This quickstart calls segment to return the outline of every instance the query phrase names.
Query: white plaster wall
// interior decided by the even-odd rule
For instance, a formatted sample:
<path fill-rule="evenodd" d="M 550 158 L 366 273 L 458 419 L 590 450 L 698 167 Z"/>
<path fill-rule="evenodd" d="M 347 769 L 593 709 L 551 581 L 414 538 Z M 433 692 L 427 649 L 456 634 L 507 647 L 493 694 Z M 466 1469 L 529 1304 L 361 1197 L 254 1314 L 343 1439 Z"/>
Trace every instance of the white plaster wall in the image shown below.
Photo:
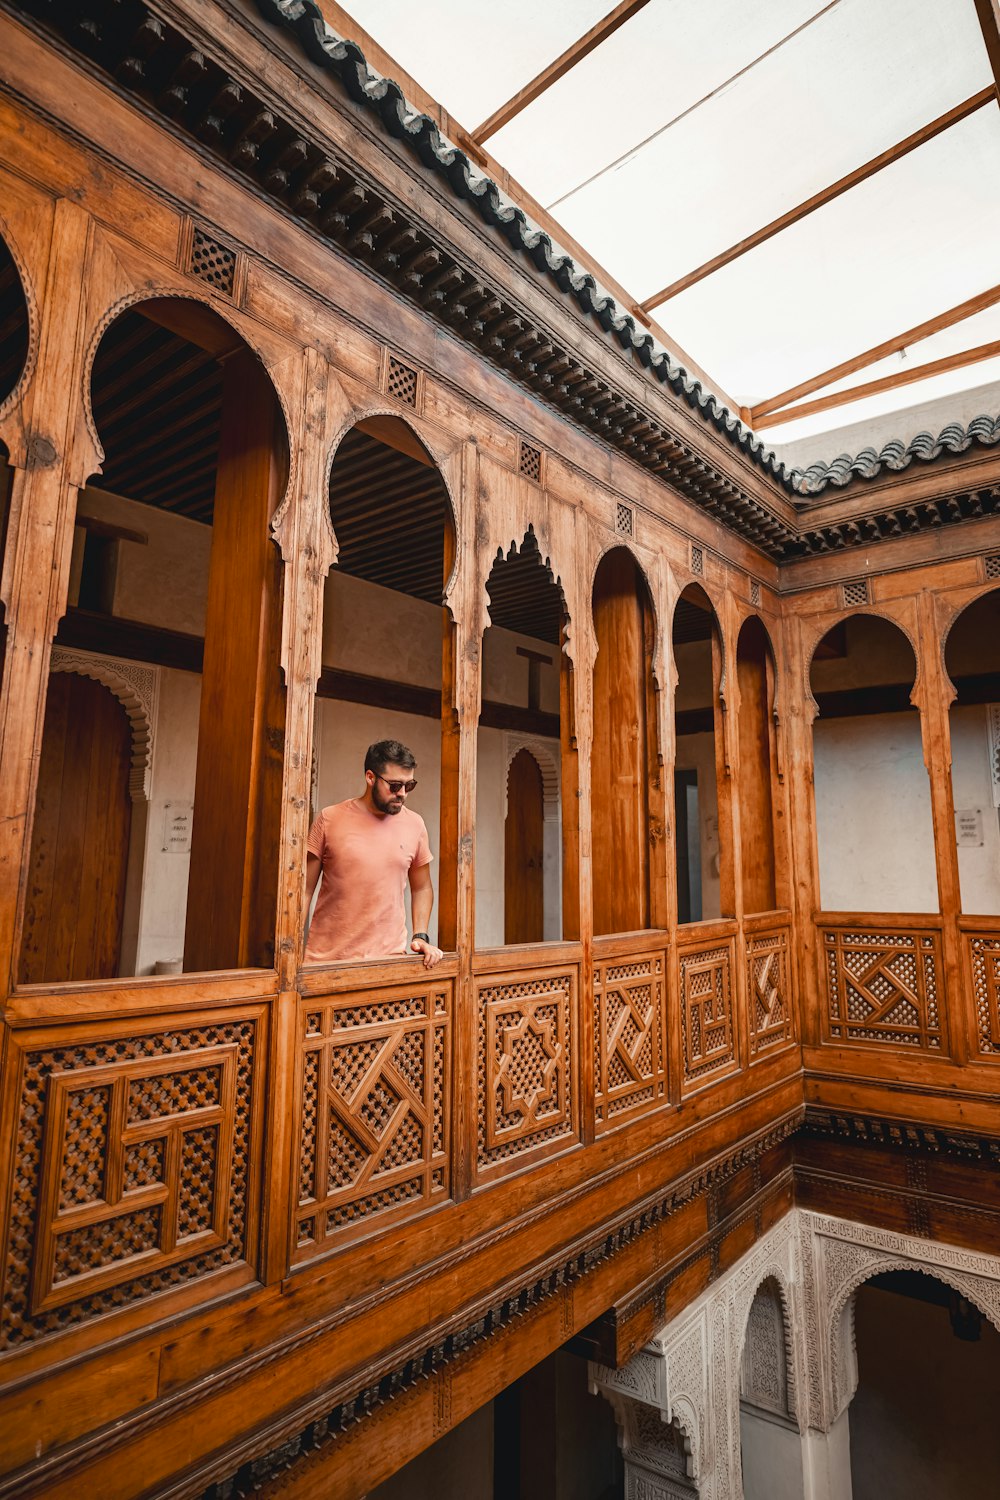
<path fill-rule="evenodd" d="M 325 585 L 322 659 L 325 664 L 342 670 L 421 687 L 441 688 L 443 608 L 347 575 L 333 568 Z"/>
<path fill-rule="evenodd" d="M 815 794 L 821 905 L 825 911 L 934 913 L 938 908 L 929 786 L 922 756 L 919 717 L 913 712 L 814 721 Z"/>
<path fill-rule="evenodd" d="M 119 543 L 113 612 L 122 617 L 178 631 L 202 635 L 205 627 L 205 611 L 212 532 L 210 526 L 90 487 L 79 494 L 78 515 L 96 518 L 147 535 L 147 544 L 125 541 Z"/>
<path fill-rule="evenodd" d="M 201 681 L 199 674 L 160 668 L 159 704 L 154 736 L 149 817 L 146 831 L 145 852 L 135 973 L 150 974 L 156 961 L 182 958 L 183 953 L 190 854 L 162 852 L 164 823 L 167 802 L 193 803 L 194 796 Z"/>
<path fill-rule="evenodd" d="M 678 769 L 695 770 L 697 774 L 702 884 L 702 921 L 721 916 L 720 849 L 714 734 L 710 732 L 679 736 L 677 740 L 676 765 Z"/>
<path fill-rule="evenodd" d="M 483 699 L 527 708 L 530 661 L 516 653 L 520 647 L 550 658 L 550 663 L 539 663 L 539 710 L 548 713 L 559 713 L 559 647 L 493 625 L 485 632 L 483 646 Z"/>
<path fill-rule="evenodd" d="M 963 912 L 970 914 L 1000 915 L 1000 815 L 994 806 L 990 774 L 986 705 L 952 707 L 950 718 L 954 804 L 956 810 L 979 809 L 981 816 L 984 842 L 982 847 L 957 846 Z"/>

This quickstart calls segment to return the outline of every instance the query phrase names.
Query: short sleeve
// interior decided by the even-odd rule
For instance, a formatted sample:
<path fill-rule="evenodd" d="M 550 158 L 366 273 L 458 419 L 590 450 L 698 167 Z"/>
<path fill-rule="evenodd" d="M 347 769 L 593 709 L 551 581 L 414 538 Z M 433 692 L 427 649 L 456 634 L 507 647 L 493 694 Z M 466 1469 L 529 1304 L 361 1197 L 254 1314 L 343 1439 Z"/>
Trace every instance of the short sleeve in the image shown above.
<path fill-rule="evenodd" d="M 418 839 L 416 849 L 411 864 L 411 868 L 419 868 L 432 862 L 433 858 L 429 843 L 429 839 L 426 826 L 421 818 Z"/>
<path fill-rule="evenodd" d="M 310 830 L 307 846 L 308 853 L 322 859 L 326 848 L 326 832 L 325 809 L 317 817 Z"/>

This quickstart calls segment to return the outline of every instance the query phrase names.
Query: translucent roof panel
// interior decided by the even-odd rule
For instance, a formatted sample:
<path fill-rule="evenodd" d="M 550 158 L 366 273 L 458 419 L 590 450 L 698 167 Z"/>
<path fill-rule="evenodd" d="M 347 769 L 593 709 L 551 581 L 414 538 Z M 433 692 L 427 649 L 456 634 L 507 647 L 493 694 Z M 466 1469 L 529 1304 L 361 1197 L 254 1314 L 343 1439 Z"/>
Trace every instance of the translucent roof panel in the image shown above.
<path fill-rule="evenodd" d="M 403 68 L 464 127 L 471 131 L 514 95 L 606 14 L 611 7 L 606 0 L 506 0 L 502 6 L 485 0 L 432 0 L 427 6 L 407 0 L 349 0 L 347 10 Z"/>
<path fill-rule="evenodd" d="M 769 0 L 767 7 L 749 6 L 742 0 L 700 0 L 695 6 L 653 0 L 490 140 L 487 148 L 544 205 L 561 217 L 562 205 L 558 200 L 631 153 L 703 100 L 800 27 L 809 23 L 830 0 Z"/>
<path fill-rule="evenodd" d="M 978 35 L 978 52 L 962 44 L 963 27 L 949 24 L 950 12 L 966 8 L 966 0 L 843 0 L 715 96 L 649 141 L 609 173 L 597 177 L 559 204 L 556 217 L 641 301 L 886 150 L 993 81 L 985 51 Z M 518 177 L 518 162 L 505 162 Z"/>
<path fill-rule="evenodd" d="M 984 183 L 1000 181 L 1000 111 L 991 105 L 670 301 L 659 316 L 684 346 L 693 348 L 706 368 L 745 405 L 752 406 L 996 284 L 1000 240 L 1000 193 L 984 191 Z"/>

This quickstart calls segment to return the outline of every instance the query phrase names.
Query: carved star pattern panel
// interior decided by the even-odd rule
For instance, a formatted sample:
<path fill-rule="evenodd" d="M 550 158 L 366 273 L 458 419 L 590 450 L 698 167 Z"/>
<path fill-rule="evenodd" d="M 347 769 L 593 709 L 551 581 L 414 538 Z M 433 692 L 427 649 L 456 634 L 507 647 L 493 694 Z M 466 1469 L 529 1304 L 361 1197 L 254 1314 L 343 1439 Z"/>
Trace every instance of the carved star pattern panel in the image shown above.
<path fill-rule="evenodd" d="M 732 960 L 731 944 L 725 942 L 706 951 L 681 952 L 679 960 L 684 1084 L 699 1083 L 737 1067 L 731 980 Z"/>
<path fill-rule="evenodd" d="M 792 1008 L 789 987 L 788 940 L 787 930 L 748 936 L 746 949 L 749 1047 L 751 1059 L 793 1042 Z"/>
<path fill-rule="evenodd" d="M 823 930 L 827 983 L 829 1039 L 836 1042 L 887 1043 L 940 1052 L 942 1047 L 939 1001 L 941 966 L 938 933 L 925 931 L 895 932 Z"/>
<path fill-rule="evenodd" d="M 296 1259 L 305 1260 L 323 1250 L 332 1236 L 342 1237 L 369 1224 L 408 1216 L 448 1196 L 448 1134 L 450 982 L 414 992 L 412 988 L 348 994 L 326 1001 L 310 1001 L 305 1009 Z"/>
<path fill-rule="evenodd" d="M 1000 935 L 994 934 L 983 935 L 979 934 L 967 937 L 972 976 L 972 987 L 978 1047 L 980 1054 L 996 1056 L 1000 1053 Z"/>
<path fill-rule="evenodd" d="M 251 1149 L 257 1138 L 255 1073 L 259 1017 L 226 1015 L 225 1019 L 138 1036 L 105 1034 L 85 1041 L 54 1039 L 43 1047 L 27 1041 L 19 1058 L 20 1102 L 15 1148 L 17 1165 L 6 1254 L 6 1294 L 0 1326 L 0 1348 L 12 1348 L 248 1260 L 256 1212 L 256 1173 Z"/>
<path fill-rule="evenodd" d="M 538 1156 L 569 1145 L 578 1135 L 571 1050 L 576 1008 L 576 974 L 572 972 L 482 977 L 477 984 L 478 1017 L 478 1166 L 480 1174 L 508 1163 L 519 1168 L 525 1155 Z"/>
<path fill-rule="evenodd" d="M 664 1102 L 666 1084 L 663 1017 L 664 1003 L 664 954 L 617 958 L 614 962 L 596 962 L 594 976 L 595 1113 L 598 1132 L 626 1118 L 632 1118 Z"/>

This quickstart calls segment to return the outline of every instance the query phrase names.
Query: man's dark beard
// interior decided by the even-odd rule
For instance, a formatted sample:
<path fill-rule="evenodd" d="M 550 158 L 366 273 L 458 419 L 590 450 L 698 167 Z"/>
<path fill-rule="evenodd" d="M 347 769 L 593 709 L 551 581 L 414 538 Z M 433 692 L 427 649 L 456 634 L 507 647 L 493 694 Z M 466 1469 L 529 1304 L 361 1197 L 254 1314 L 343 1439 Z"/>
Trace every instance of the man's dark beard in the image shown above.
<path fill-rule="evenodd" d="M 376 779 L 372 789 L 372 801 L 377 811 L 389 815 L 395 815 L 402 810 L 402 797 L 394 797 L 391 793 L 383 799 L 380 793 L 380 783 Z"/>

